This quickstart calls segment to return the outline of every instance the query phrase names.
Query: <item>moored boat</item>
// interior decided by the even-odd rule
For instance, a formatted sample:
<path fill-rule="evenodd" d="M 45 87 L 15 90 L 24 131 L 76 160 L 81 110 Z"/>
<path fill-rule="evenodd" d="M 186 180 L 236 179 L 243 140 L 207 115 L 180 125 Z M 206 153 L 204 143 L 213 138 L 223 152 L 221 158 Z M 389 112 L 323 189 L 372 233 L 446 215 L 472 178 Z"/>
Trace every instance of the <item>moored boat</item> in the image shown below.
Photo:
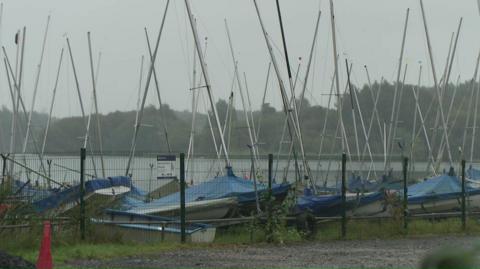
<path fill-rule="evenodd" d="M 139 242 L 144 243 L 166 241 L 175 241 L 179 242 L 181 237 L 181 232 L 179 220 L 171 218 L 113 210 L 105 210 L 104 219 L 92 219 L 92 222 L 99 228 L 108 235 L 113 236 L 121 236 L 123 240 L 131 242 Z M 209 243 L 214 241 L 216 231 L 215 227 L 207 224 L 191 223 L 186 225 L 186 238 L 187 242 L 200 243 Z"/>

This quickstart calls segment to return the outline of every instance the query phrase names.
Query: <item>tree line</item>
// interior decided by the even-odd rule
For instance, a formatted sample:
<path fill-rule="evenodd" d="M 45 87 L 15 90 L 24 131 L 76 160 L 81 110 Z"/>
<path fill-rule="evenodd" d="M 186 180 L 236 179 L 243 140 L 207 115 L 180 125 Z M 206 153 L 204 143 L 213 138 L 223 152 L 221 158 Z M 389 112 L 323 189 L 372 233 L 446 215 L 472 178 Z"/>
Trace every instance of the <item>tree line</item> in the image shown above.
<path fill-rule="evenodd" d="M 377 156 L 383 155 L 385 141 L 384 132 L 389 130 L 395 89 L 397 87 L 398 115 L 398 125 L 391 153 L 409 155 L 413 150 L 413 156 L 420 160 L 426 160 L 429 155 L 426 138 L 423 132 L 428 132 L 428 141 L 436 155 L 442 141 L 443 127 L 440 121 L 436 91 L 431 87 L 417 87 L 408 84 L 396 86 L 388 82 L 376 83 L 370 86 L 352 87 L 356 95 L 350 96 L 350 91 L 346 90 L 342 98 L 342 112 L 349 151 L 356 156 L 358 140 L 361 155 L 367 156 L 365 135 L 370 129 L 369 143 L 372 153 Z M 165 104 L 162 111 L 153 106 L 146 107 L 136 148 L 138 152 L 164 153 L 168 151 L 166 140 L 167 135 L 172 152 L 187 152 L 191 130 L 192 113 L 188 111 L 177 111 Z M 480 127 L 480 117 L 473 117 L 474 107 L 479 84 L 468 81 L 455 85 L 450 85 L 440 89 L 445 117 L 448 118 L 448 131 L 451 153 L 454 158 L 459 158 L 462 153 L 468 157 L 472 145 L 473 119 Z M 337 110 L 338 104 L 336 96 L 332 96 L 331 107 L 311 104 L 307 99 L 302 101 L 301 109 L 298 113 L 306 154 L 317 156 L 321 148 L 323 156 L 341 154 L 341 136 Z M 283 153 L 287 153 L 289 149 L 287 142 L 291 140 L 285 128 L 285 113 L 266 102 L 260 110 L 252 112 L 254 130 L 258 137 L 258 145 L 260 154 L 277 153 L 284 133 Z M 101 125 L 102 139 L 104 151 L 113 153 L 128 152 L 131 146 L 136 116 L 136 111 L 117 111 L 98 116 Z M 54 118 L 51 124 L 46 146 L 46 153 L 76 153 L 83 144 L 85 133 L 85 120 L 81 117 Z M 248 154 L 250 141 L 243 110 L 237 107 L 231 108 L 226 119 L 229 100 L 219 100 L 216 104 L 221 123 L 226 124 L 225 138 L 230 154 Z M 194 131 L 195 137 L 195 154 L 214 155 L 215 151 L 209 123 L 206 113 L 197 113 Z M 2 152 L 9 152 L 12 112 L 6 106 L 0 110 L 0 148 Z M 35 153 L 35 143 L 41 144 L 48 115 L 40 113 L 33 113 L 32 137 L 27 144 L 27 152 Z M 26 118 L 23 112 L 18 114 L 17 121 L 15 152 L 21 152 L 25 132 Z M 97 116 L 93 114 L 90 135 L 91 146 L 98 151 L 98 142 L 96 124 Z M 413 90 L 418 91 L 418 100 L 425 126 L 424 130 L 416 106 Z M 480 157 L 480 145 L 474 143 L 474 158 Z M 378 120 L 375 116 L 374 103 L 377 102 Z M 446 149 L 442 158 L 448 157 Z M 463 142 L 466 131 L 465 146 Z M 467 117 L 470 122 L 466 125 Z"/>

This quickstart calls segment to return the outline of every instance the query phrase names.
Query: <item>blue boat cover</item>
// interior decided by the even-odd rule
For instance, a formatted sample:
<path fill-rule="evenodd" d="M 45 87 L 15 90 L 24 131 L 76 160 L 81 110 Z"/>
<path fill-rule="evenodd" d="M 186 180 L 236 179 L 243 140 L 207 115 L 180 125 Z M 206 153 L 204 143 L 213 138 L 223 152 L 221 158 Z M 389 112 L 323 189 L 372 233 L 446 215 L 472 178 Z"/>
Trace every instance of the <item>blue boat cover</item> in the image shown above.
<path fill-rule="evenodd" d="M 466 172 L 466 177 L 473 180 L 480 180 L 480 170 L 474 168 L 470 165 Z"/>
<path fill-rule="evenodd" d="M 408 197 L 418 197 L 428 195 L 442 194 L 446 193 L 459 192 L 461 191 L 461 184 L 456 176 L 451 176 L 444 174 L 437 176 L 433 177 L 416 184 L 412 185 L 408 187 Z"/>
<path fill-rule="evenodd" d="M 317 216 L 325 217 L 334 216 L 341 214 L 342 204 L 342 199 L 340 194 L 336 194 L 334 195 L 323 195 L 325 196 L 306 195 L 300 196 L 297 200 L 294 212 L 298 213 L 303 212 L 309 212 Z M 347 201 L 347 209 L 354 207 L 362 206 L 380 200 L 384 198 L 383 192 L 376 192 L 371 194 L 365 195 L 358 195 L 356 199 Z"/>
<path fill-rule="evenodd" d="M 34 202 L 33 206 L 36 212 L 42 213 L 48 210 L 57 208 L 66 203 L 75 202 L 79 200 L 80 196 L 80 184 L 79 184 L 72 187 L 53 193 L 49 196 L 43 199 Z M 85 182 L 85 194 L 87 195 L 96 191 L 102 189 L 121 186 L 131 187 L 132 183 L 130 178 L 125 176 L 119 176 L 115 177 L 109 177 L 106 179 L 93 179 Z"/>
<path fill-rule="evenodd" d="M 422 182 L 412 185 L 408 187 L 408 199 L 409 203 L 421 203 L 433 200 L 449 199 L 455 197 L 460 197 L 462 188 L 461 183 L 457 176 L 450 174 L 443 174 L 438 176 L 427 179 Z M 471 195 L 480 193 L 480 190 L 476 189 L 466 186 L 466 190 L 467 194 Z"/>
<path fill-rule="evenodd" d="M 298 197 L 294 212 L 298 213 L 303 212 L 308 212 L 313 214 L 316 216 L 333 216 L 340 213 L 341 206 L 342 202 L 341 195 L 334 195 L 319 196 L 311 195 L 303 195 Z"/>
<path fill-rule="evenodd" d="M 256 197 L 255 194 L 254 181 L 244 179 L 234 175 L 231 168 L 227 168 L 227 175 L 225 176 L 217 177 L 195 186 L 190 187 L 185 190 L 185 202 L 187 203 L 197 201 L 218 199 L 232 197 L 236 197 L 238 202 L 240 205 L 252 202 L 255 202 Z M 126 210 L 154 208 L 171 205 L 180 205 L 180 193 L 178 192 L 153 200 L 147 203 L 141 200 L 135 199 L 131 197 L 125 197 L 123 209 Z M 290 184 L 272 184 L 272 194 L 275 196 L 286 194 L 290 188 Z M 267 189 L 267 184 L 257 183 L 257 192 L 260 197 Z"/>
<path fill-rule="evenodd" d="M 16 195 L 28 200 L 29 201 L 36 201 L 40 199 L 42 199 L 49 196 L 53 193 L 59 190 L 57 189 L 47 189 L 39 187 L 34 186 L 29 182 L 31 181 L 24 182 L 19 180 L 15 180 L 13 184 L 13 191 Z"/>
<path fill-rule="evenodd" d="M 368 180 L 362 180 L 360 176 L 358 176 L 352 175 L 349 179 L 347 189 L 351 192 L 370 192 L 378 189 L 379 185 L 377 182 L 373 182 Z"/>

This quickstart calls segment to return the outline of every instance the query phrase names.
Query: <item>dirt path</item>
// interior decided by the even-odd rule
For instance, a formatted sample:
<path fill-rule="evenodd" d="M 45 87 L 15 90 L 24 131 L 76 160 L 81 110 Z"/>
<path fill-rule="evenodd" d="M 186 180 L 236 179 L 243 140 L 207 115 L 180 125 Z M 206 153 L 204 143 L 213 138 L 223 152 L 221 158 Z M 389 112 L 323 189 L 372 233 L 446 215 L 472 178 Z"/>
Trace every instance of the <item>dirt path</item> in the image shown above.
<path fill-rule="evenodd" d="M 131 257 L 105 261 L 73 261 L 68 265 L 83 267 L 99 267 L 106 268 L 110 267 L 141 268 L 308 268 L 381 268 L 416 268 L 421 260 L 428 252 L 443 246 L 449 246 L 468 247 L 480 241 L 479 237 L 439 237 L 435 238 L 382 240 L 359 240 L 345 241 L 315 242 L 281 246 L 239 246 L 224 248 L 187 249 L 175 251 L 162 252 L 152 256 L 142 257 Z"/>

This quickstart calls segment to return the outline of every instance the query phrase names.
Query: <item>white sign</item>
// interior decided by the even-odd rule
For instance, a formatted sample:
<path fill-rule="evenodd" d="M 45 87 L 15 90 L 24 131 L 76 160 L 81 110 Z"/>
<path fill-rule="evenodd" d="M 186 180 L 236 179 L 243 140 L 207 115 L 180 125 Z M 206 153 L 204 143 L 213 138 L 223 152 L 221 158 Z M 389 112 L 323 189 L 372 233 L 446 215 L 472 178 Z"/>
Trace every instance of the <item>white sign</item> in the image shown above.
<path fill-rule="evenodd" d="M 175 179 L 176 177 L 176 156 L 174 155 L 157 155 L 157 179 Z"/>

